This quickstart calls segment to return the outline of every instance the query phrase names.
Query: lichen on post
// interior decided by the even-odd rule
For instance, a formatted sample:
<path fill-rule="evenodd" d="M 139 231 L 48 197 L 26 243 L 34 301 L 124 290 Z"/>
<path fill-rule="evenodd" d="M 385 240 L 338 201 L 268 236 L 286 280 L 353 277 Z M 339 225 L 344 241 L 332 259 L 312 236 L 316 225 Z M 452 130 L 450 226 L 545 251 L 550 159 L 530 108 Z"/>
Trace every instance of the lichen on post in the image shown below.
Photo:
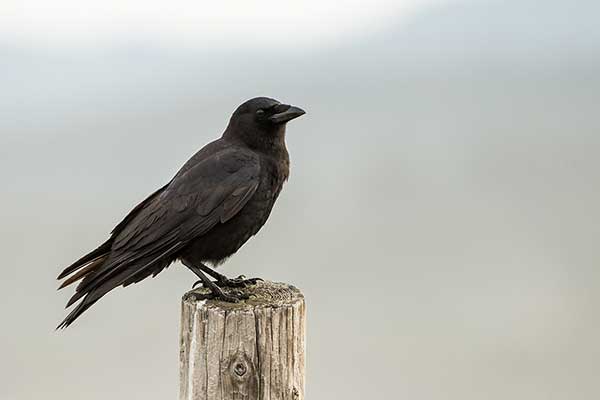
<path fill-rule="evenodd" d="M 227 291 L 240 291 L 249 298 L 234 304 L 210 299 L 209 290 L 202 288 L 185 293 L 182 302 L 180 365 L 180 400 L 304 400 L 305 336 L 305 304 L 303 294 L 296 288 L 286 283 L 260 282 L 245 288 L 223 289 Z"/>

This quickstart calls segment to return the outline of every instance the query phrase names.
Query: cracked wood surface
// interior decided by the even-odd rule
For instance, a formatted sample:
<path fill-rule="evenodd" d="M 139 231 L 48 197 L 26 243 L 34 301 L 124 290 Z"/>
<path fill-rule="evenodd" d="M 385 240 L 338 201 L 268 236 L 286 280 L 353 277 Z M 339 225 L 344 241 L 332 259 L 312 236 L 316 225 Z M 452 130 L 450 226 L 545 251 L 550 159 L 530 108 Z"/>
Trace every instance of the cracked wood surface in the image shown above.
<path fill-rule="evenodd" d="M 240 291 L 251 297 L 238 303 L 229 303 L 207 299 L 208 289 L 201 288 L 186 293 L 182 300 L 180 363 L 180 400 L 304 400 L 305 326 L 305 306 L 304 297 L 298 289 L 290 285 L 265 281 L 242 289 L 223 289 L 227 291 Z"/>

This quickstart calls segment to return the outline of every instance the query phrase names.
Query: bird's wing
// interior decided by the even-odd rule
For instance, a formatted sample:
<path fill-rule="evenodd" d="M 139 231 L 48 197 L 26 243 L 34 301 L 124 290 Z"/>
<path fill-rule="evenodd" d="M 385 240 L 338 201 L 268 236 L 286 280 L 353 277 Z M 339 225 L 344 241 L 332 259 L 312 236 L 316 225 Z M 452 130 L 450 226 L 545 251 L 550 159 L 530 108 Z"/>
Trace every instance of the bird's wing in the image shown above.
<path fill-rule="evenodd" d="M 258 187 L 260 166 L 258 157 L 250 151 L 237 148 L 227 148 L 204 159 L 191 168 L 176 176 L 163 193 L 159 195 L 153 203 L 141 211 L 120 233 L 115 239 L 113 250 L 129 249 L 137 251 L 147 246 L 162 243 L 165 238 L 174 235 L 174 240 L 186 242 L 204 234 L 218 222 L 225 222 L 233 217 L 246 203 Z"/>
<path fill-rule="evenodd" d="M 257 156 L 251 151 L 239 148 L 229 147 L 204 158 L 192 167 L 181 171 L 160 194 L 155 197 L 123 226 L 113 242 L 110 255 L 104 264 L 82 280 L 68 304 L 68 306 L 85 296 L 85 298 L 65 321 L 69 323 L 106 293 L 116 287 L 140 281 L 150 275 L 156 275 L 172 261 L 175 253 L 191 241 L 203 235 L 216 225 L 228 221 L 240 211 L 256 191 L 259 183 L 260 162 Z"/>

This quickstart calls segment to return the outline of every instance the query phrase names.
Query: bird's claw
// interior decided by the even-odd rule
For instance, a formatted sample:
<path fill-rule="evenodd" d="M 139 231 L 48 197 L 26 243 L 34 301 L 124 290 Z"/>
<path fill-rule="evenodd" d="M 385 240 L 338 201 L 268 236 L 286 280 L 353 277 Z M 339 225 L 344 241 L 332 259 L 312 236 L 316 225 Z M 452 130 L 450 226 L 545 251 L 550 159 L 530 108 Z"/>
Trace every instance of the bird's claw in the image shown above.
<path fill-rule="evenodd" d="M 216 285 L 220 287 L 237 288 L 235 287 L 244 288 L 248 286 L 256 284 L 259 281 L 264 281 L 260 278 L 254 278 L 246 279 L 245 275 L 241 275 L 236 278 L 228 278 L 221 280 L 215 282 Z"/>
<path fill-rule="evenodd" d="M 238 291 L 234 291 L 226 293 L 217 287 L 218 290 L 213 290 L 208 296 L 209 299 L 215 300 L 232 303 L 237 303 L 243 300 L 249 299 L 249 296 L 245 294 Z"/>
<path fill-rule="evenodd" d="M 218 284 L 216 281 L 216 286 L 212 287 L 208 287 L 201 279 L 193 284 L 192 289 L 199 285 L 203 287 L 207 287 L 212 291 L 208 294 L 204 296 L 207 298 L 233 303 L 237 303 L 243 300 L 249 299 L 249 296 L 239 291 L 232 291 L 228 293 L 225 293 Z M 222 286 L 225 287 L 242 287 L 240 286 Z M 230 281 L 236 281 L 234 280 L 227 280 Z M 253 281 L 252 279 L 247 281 Z M 241 284 L 246 284 L 242 282 Z"/>
<path fill-rule="evenodd" d="M 201 280 L 197 280 L 199 281 L 194 282 L 192 286 L 192 289 L 197 288 L 195 287 L 199 285 L 203 287 L 204 286 L 204 282 Z"/>
<path fill-rule="evenodd" d="M 245 300 L 249 298 L 249 296 L 238 292 L 234 293 L 227 293 L 221 292 L 223 293 L 214 293 L 214 299 L 232 303 L 237 303 L 241 301 L 241 300 Z"/>

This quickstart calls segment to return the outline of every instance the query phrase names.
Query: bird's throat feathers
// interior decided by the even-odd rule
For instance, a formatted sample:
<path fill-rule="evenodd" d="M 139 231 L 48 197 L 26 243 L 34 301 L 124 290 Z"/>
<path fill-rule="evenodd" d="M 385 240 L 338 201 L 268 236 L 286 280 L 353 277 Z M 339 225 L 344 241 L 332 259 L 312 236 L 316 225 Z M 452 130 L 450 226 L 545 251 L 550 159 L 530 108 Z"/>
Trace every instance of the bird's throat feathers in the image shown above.
<path fill-rule="evenodd" d="M 287 150 L 285 140 L 286 124 L 271 126 L 257 126 L 253 124 L 245 124 L 231 121 L 223 134 L 223 138 L 229 141 L 236 141 L 241 142 L 249 148 L 270 155 L 283 156 L 287 159 Z"/>

